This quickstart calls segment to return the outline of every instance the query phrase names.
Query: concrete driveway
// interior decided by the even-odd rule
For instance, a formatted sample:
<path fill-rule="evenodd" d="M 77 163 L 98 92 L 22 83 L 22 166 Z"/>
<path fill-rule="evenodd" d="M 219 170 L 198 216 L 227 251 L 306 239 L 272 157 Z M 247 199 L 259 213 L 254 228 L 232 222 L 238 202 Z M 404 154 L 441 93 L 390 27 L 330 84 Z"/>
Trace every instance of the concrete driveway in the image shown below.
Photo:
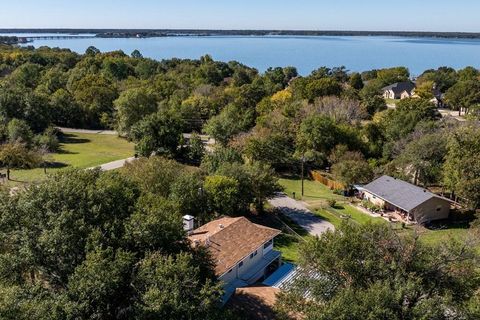
<path fill-rule="evenodd" d="M 322 219 L 315 215 L 301 202 L 293 199 L 289 197 L 284 194 L 278 194 L 276 197 L 269 200 L 269 203 L 280 211 L 312 235 L 315 236 L 319 236 L 328 230 L 335 230 L 334 226 L 329 222 Z"/>
<path fill-rule="evenodd" d="M 136 161 L 134 157 L 131 157 L 131 158 L 119 160 L 104 164 L 96 167 L 89 168 L 87 169 L 91 169 L 100 168 L 101 171 L 108 171 L 118 169 L 123 167 L 128 162 Z"/>

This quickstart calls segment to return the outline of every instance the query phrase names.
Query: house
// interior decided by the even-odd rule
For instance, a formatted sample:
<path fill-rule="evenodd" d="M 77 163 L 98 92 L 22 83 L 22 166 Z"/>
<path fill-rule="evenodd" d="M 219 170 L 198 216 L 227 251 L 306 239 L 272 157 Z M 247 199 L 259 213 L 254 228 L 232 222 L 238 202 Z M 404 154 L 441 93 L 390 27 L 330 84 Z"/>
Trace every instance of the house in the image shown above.
<path fill-rule="evenodd" d="M 422 224 L 437 220 L 445 219 L 449 216 L 451 204 L 450 200 L 432 193 L 427 190 L 396 178 L 385 175 L 362 187 L 356 188 L 361 192 L 361 196 L 366 200 L 388 211 L 400 214 L 404 219 Z"/>
<path fill-rule="evenodd" d="M 412 97 L 414 94 L 415 85 L 414 83 L 410 81 L 405 81 L 407 82 L 399 82 L 382 88 L 383 96 L 386 99 L 403 99 Z"/>
<path fill-rule="evenodd" d="M 196 229 L 193 228 L 194 220 L 193 216 L 184 216 L 184 229 L 189 233 L 188 238 L 193 246 L 205 246 L 211 255 L 215 263 L 215 272 L 219 280 L 223 282 L 225 294 L 222 301 L 226 302 L 236 289 L 257 283 L 265 278 L 281 266 L 281 253 L 273 249 L 274 245 L 274 238 L 281 233 L 279 230 L 252 223 L 246 217 L 239 217 L 235 218 L 225 217 L 210 222 Z"/>

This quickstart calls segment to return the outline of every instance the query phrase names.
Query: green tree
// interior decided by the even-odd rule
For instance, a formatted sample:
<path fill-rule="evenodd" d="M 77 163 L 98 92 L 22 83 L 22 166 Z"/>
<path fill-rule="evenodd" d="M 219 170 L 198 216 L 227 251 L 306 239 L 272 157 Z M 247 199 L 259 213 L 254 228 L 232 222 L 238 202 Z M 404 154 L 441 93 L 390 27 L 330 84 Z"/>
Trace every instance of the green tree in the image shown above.
<path fill-rule="evenodd" d="M 24 145 L 20 143 L 6 143 L 0 146 L 0 167 L 6 168 L 7 174 L 7 179 L 10 180 L 10 173 L 12 169 L 29 169 L 33 168 L 37 166 L 42 162 L 40 154 L 32 150 L 30 150 Z"/>
<path fill-rule="evenodd" d="M 313 115 L 306 118 L 301 124 L 297 134 L 297 153 L 301 156 L 305 155 L 310 159 L 314 159 L 319 164 L 324 163 L 331 150 L 337 143 L 338 135 L 338 131 L 336 126 L 332 119 L 328 117 L 320 115 Z"/>
<path fill-rule="evenodd" d="M 448 104 L 453 110 L 460 110 L 465 109 L 467 114 L 469 109 L 474 108 L 480 104 L 480 80 L 468 80 L 464 81 L 459 81 L 448 90 L 445 95 L 445 99 Z"/>
<path fill-rule="evenodd" d="M 341 182 L 348 186 L 359 183 L 366 183 L 370 182 L 373 178 L 374 174 L 372 168 L 362 156 L 354 158 L 344 157 L 337 162 L 332 165 L 332 172 L 336 179 Z"/>
<path fill-rule="evenodd" d="M 174 202 L 152 194 L 147 194 L 139 198 L 134 213 L 129 217 L 126 223 L 126 237 L 133 245 L 137 252 L 144 252 L 163 249 L 170 252 L 174 252 L 178 250 L 179 245 L 183 243 L 184 234 L 182 224 L 182 215 L 179 210 L 179 207 Z"/>
<path fill-rule="evenodd" d="M 335 79 L 329 78 L 323 78 L 318 80 L 314 80 L 308 83 L 305 88 L 305 94 L 307 95 L 304 97 L 310 101 L 314 101 L 316 97 L 321 97 L 334 95 L 338 95 L 342 92 L 342 88 L 339 83 Z"/>
<path fill-rule="evenodd" d="M 203 272 L 202 267 L 192 254 L 185 253 L 174 256 L 164 256 L 157 252 L 153 252 L 140 262 L 138 272 L 135 277 L 134 285 L 140 298 L 135 302 L 135 319 L 220 319 L 218 305 L 221 292 L 219 285 L 215 285 L 212 278 Z"/>
<path fill-rule="evenodd" d="M 357 90 L 361 90 L 364 86 L 364 84 L 361 75 L 358 73 L 354 73 L 352 74 L 351 74 L 349 79 L 349 83 L 351 87 Z"/>
<path fill-rule="evenodd" d="M 7 124 L 8 141 L 12 143 L 19 143 L 29 145 L 32 143 L 33 137 L 33 133 L 30 127 L 25 120 L 13 119 Z"/>
<path fill-rule="evenodd" d="M 228 105 L 219 115 L 211 118 L 206 124 L 204 128 L 205 132 L 213 137 L 219 143 L 225 147 L 233 136 L 243 131 L 247 131 L 253 124 L 254 119 L 252 110 L 243 110 L 235 105 Z"/>
<path fill-rule="evenodd" d="M 450 311 L 457 315 L 464 315 L 467 309 L 463 303 L 474 296 L 480 285 L 476 263 L 478 254 L 467 241 L 453 240 L 439 246 L 427 246 L 412 235 L 398 235 L 389 225 L 380 223 L 363 225 L 344 223 L 333 232 L 324 233 L 321 237 L 308 239 L 300 250 L 300 273 L 288 292 L 280 294 L 278 307 L 280 311 L 302 313 L 305 318 L 311 319 L 446 319 Z M 308 299 L 303 298 L 308 291 Z"/>
<path fill-rule="evenodd" d="M 239 182 L 235 179 L 224 176 L 207 176 L 204 185 L 204 190 L 208 200 L 210 211 L 218 214 L 219 215 L 236 215 L 240 207 L 241 209 L 240 198 Z"/>
<path fill-rule="evenodd" d="M 443 172 L 444 182 L 445 186 L 467 200 L 473 208 L 478 208 L 480 204 L 480 156 L 480 129 L 473 127 L 466 127 L 457 129 L 449 137 L 447 145 L 447 150 Z"/>
<path fill-rule="evenodd" d="M 132 126 L 146 116 L 151 114 L 157 111 L 157 100 L 155 94 L 149 90 L 144 88 L 132 88 L 121 93 L 118 99 L 113 102 L 116 110 L 116 127 L 118 132 L 123 135 L 129 135 Z"/>
<path fill-rule="evenodd" d="M 160 111 L 158 112 L 147 116 L 135 124 L 131 129 L 131 138 L 136 144 L 136 149 L 140 155 L 148 157 L 152 154 L 170 156 L 174 156 L 178 153 L 178 149 L 182 135 L 183 127 L 183 121 L 173 113 L 165 111 Z"/>
<path fill-rule="evenodd" d="M 232 164 L 233 163 L 243 163 L 241 154 L 234 149 L 230 148 L 225 148 L 221 147 L 216 149 L 212 152 L 206 153 L 202 160 L 201 167 L 204 170 L 209 174 L 214 174 L 223 164 L 228 163 Z"/>

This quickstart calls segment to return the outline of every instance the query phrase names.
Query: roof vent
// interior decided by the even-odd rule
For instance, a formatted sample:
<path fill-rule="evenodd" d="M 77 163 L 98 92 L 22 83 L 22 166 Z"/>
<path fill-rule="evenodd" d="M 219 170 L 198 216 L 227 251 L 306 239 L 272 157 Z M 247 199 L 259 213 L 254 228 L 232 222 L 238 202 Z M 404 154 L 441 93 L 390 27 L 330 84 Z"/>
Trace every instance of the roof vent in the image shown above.
<path fill-rule="evenodd" d="M 198 239 L 194 239 L 193 243 L 194 241 L 194 247 L 198 247 L 200 245 L 200 241 Z"/>
<path fill-rule="evenodd" d="M 224 225 L 223 224 L 219 224 L 219 228 L 222 229 L 224 229 Z"/>

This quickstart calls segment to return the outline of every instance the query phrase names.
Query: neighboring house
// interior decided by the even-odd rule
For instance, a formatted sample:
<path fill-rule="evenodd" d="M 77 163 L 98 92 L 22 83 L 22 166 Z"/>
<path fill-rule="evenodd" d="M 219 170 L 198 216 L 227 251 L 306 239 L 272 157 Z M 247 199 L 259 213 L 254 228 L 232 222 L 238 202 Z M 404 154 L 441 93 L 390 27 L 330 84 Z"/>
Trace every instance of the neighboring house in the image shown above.
<path fill-rule="evenodd" d="M 223 282 L 225 293 L 223 299 L 224 303 L 234 293 L 235 289 L 254 284 L 268 276 L 281 266 L 281 253 L 277 251 L 273 250 L 274 238 L 281 233 L 279 230 L 270 228 L 253 223 L 244 217 L 239 217 L 235 218 L 225 217 L 215 220 L 193 230 L 194 220 L 193 216 L 184 216 L 184 228 L 189 233 L 188 237 L 193 246 L 205 246 L 213 258 L 215 265 L 215 272 L 219 280 Z"/>
<path fill-rule="evenodd" d="M 401 82 L 395 83 L 386 87 L 382 88 L 383 96 L 386 99 L 403 99 L 407 98 L 412 97 L 414 93 L 415 85 L 414 83 L 410 81 L 405 81 L 407 82 Z"/>
<path fill-rule="evenodd" d="M 361 193 L 364 199 L 378 206 L 383 208 L 387 211 L 393 211 L 398 213 L 403 216 L 406 220 L 421 223 L 427 223 L 431 221 L 444 219 L 448 218 L 450 212 L 451 204 L 450 200 L 432 193 L 427 190 L 401 180 L 385 175 L 362 187 L 357 188 Z"/>

